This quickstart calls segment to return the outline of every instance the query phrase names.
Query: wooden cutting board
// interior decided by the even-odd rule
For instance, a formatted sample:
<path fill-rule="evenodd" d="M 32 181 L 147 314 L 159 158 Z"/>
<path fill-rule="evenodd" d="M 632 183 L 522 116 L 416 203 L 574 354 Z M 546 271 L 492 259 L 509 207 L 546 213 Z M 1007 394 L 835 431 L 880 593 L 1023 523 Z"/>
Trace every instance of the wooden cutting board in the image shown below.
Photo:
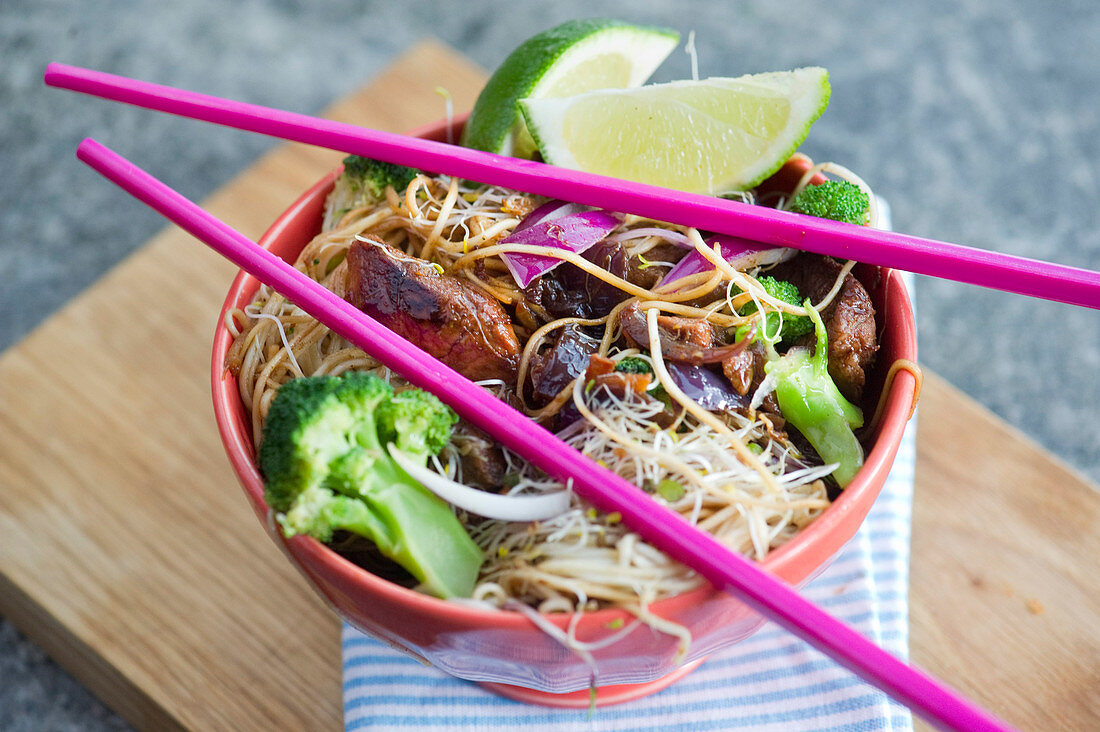
<path fill-rule="evenodd" d="M 234 268 L 175 228 L 167 229 L 0 358 L 0 611 L 120 714 L 140 729 L 339 729 L 341 722 L 339 624 L 265 535 L 247 505 L 224 456 L 209 404 L 208 357 L 217 313 Z M 914 660 L 1024 729 L 1100 727 L 1100 594 L 1095 557 L 1100 556 L 1100 495 L 1097 490 L 939 378 L 928 375 L 921 407 L 912 564 L 912 648 Z M 456 109 L 470 109 L 485 73 L 451 50 L 429 41 L 413 48 L 361 90 L 326 112 L 328 117 L 399 132 L 443 116 L 439 85 L 451 92 Z M 281 146 L 206 201 L 207 208 L 254 238 L 304 189 L 337 163 L 339 155 L 300 146 Z M 136 206 L 119 193 L 120 215 Z"/>

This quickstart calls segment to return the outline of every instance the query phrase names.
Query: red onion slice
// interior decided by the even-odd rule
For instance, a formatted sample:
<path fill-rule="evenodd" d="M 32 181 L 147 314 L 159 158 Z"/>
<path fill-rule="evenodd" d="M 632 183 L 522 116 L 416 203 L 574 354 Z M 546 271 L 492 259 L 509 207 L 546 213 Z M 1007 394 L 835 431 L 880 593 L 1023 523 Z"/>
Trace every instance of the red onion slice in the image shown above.
<path fill-rule="evenodd" d="M 552 199 L 537 207 L 521 220 L 513 230 L 512 236 L 544 220 L 548 221 L 566 215 L 578 213 L 588 210 L 585 206 L 560 200 Z"/>
<path fill-rule="evenodd" d="M 797 250 L 783 247 L 776 247 L 740 238 L 723 235 L 715 235 L 706 240 L 706 244 L 712 248 L 715 243 L 719 243 L 721 256 L 736 269 L 741 270 L 753 267 L 775 264 L 789 259 L 797 254 Z M 692 275 L 713 270 L 713 264 L 697 250 L 688 254 L 673 267 L 659 283 L 663 286 Z"/>
<path fill-rule="evenodd" d="M 577 205 L 552 202 L 560 205 L 552 207 L 547 203 L 534 211 L 507 237 L 499 243 L 545 246 L 563 249 L 579 254 L 602 240 L 621 223 L 619 218 L 610 212 L 595 210 L 572 210 Z M 504 253 L 502 258 L 519 286 L 524 289 L 537 277 L 545 274 L 561 264 L 563 260 L 550 256 L 520 253 Z M 537 215 L 535 223 L 526 223 Z"/>
<path fill-rule="evenodd" d="M 746 406 L 749 397 L 743 397 L 733 390 L 729 381 L 704 366 L 670 362 L 666 362 L 666 367 L 674 383 L 689 397 L 707 411 L 720 412 Z"/>

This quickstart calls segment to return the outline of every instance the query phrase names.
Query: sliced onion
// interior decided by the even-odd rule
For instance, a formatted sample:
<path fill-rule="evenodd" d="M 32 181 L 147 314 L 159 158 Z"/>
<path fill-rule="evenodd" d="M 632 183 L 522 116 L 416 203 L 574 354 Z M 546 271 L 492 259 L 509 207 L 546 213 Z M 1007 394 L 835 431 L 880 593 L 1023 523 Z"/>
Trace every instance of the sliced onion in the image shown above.
<path fill-rule="evenodd" d="M 515 244 L 544 246 L 564 249 L 579 254 L 602 240 L 621 223 L 618 217 L 606 211 L 588 210 L 576 204 L 553 201 L 539 207 L 523 220 L 500 244 Z M 516 281 L 522 288 L 526 288 L 535 278 L 549 272 L 564 261 L 552 256 L 521 253 L 504 253 L 502 258 Z"/>
<path fill-rule="evenodd" d="M 552 199 L 534 209 L 516 225 L 512 233 L 514 235 L 544 220 L 548 221 L 563 216 L 582 212 L 590 209 L 585 206 L 560 200 Z"/>
<path fill-rule="evenodd" d="M 762 404 L 764 399 L 775 390 L 778 380 L 774 373 L 767 373 L 753 394 L 749 405 L 751 409 L 758 409 Z"/>
<path fill-rule="evenodd" d="M 776 247 L 740 238 L 723 235 L 715 235 L 705 241 L 708 246 L 713 247 L 715 243 L 719 243 L 721 256 L 736 269 L 741 270 L 753 267 L 775 264 L 789 259 L 797 254 L 797 250 L 783 247 Z M 711 271 L 715 266 L 697 250 L 688 254 L 673 267 L 659 283 L 663 286 L 694 274 Z"/>
<path fill-rule="evenodd" d="M 663 239 L 677 246 L 692 250 L 694 246 L 688 236 L 679 231 L 654 227 L 646 227 L 629 230 L 608 237 L 607 241 L 617 242 L 652 236 Z"/>
<path fill-rule="evenodd" d="M 727 380 L 702 365 L 692 365 L 668 361 L 665 365 L 672 380 L 684 393 L 707 411 L 718 412 L 733 408 L 745 406 L 747 399 L 736 392 Z"/>
<path fill-rule="evenodd" d="M 548 519 L 564 513 L 570 507 L 570 496 L 568 491 L 564 490 L 542 495 L 514 496 L 495 494 L 469 487 L 451 480 L 419 464 L 390 443 L 387 450 L 396 463 L 411 476 L 442 499 L 459 508 L 483 517 L 507 521 L 531 521 Z"/>

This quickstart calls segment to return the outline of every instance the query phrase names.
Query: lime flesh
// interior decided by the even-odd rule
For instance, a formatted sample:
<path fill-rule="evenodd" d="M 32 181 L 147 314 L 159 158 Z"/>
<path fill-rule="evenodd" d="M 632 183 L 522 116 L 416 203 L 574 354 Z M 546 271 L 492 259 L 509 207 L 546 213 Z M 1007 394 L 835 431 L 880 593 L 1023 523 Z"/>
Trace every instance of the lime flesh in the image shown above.
<path fill-rule="evenodd" d="M 465 146 L 518 157 L 531 157 L 537 150 L 519 111 L 519 99 L 571 96 L 596 89 L 625 88 L 643 84 L 678 43 L 679 35 L 673 30 L 634 25 L 615 20 L 589 19 L 570 21 L 528 39 L 510 54 L 492 76 L 481 93 L 467 121 L 461 142 Z"/>
<path fill-rule="evenodd" d="M 525 99 L 520 106 L 544 160 L 557 165 L 697 193 L 718 194 L 750 189 L 775 172 L 800 145 L 827 104 L 830 90 L 826 70 L 814 67 L 792 71 L 654 85 L 635 89 L 595 91 L 564 98 Z"/>

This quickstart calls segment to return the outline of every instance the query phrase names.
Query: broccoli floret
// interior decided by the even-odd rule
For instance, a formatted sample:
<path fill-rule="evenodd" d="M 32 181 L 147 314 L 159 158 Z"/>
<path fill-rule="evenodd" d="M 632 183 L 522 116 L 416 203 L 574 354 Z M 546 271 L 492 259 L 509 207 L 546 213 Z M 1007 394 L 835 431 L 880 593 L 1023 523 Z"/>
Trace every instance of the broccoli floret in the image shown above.
<path fill-rule="evenodd" d="M 335 183 L 332 191 L 326 200 L 323 229 L 327 231 L 333 228 L 342 216 L 349 210 L 382 200 L 388 187 L 392 187 L 399 193 L 405 190 L 420 171 L 410 168 L 359 156 L 352 155 L 344 159 L 344 170 Z"/>
<path fill-rule="evenodd" d="M 862 412 L 843 397 L 828 372 L 827 352 L 828 342 L 826 330 L 819 314 L 806 303 L 816 332 L 816 350 L 811 354 L 805 348 L 793 348 L 785 355 L 766 364 L 765 370 L 776 382 L 775 393 L 783 417 L 805 436 L 825 462 L 838 464 L 832 475 L 842 488 L 851 481 L 863 463 L 863 450 L 852 429 L 863 425 Z"/>
<path fill-rule="evenodd" d="M 870 203 L 868 195 L 859 186 L 847 181 L 827 181 L 817 185 L 808 186 L 792 199 L 788 206 L 788 210 L 798 213 L 860 225 L 868 225 L 870 216 Z"/>
<path fill-rule="evenodd" d="M 781 315 L 775 311 L 766 314 L 764 330 L 769 336 L 778 332 L 779 336 L 778 341 L 791 342 L 804 335 L 813 331 L 814 327 L 813 323 L 808 316 L 799 316 L 783 313 L 782 318 L 782 329 L 779 325 Z M 757 280 L 767 294 L 781 301 L 794 305 L 801 305 L 802 299 L 797 287 L 793 283 L 777 279 L 771 276 L 763 276 Z M 751 301 L 739 309 L 739 314 L 747 315 L 757 311 L 756 303 Z M 736 341 L 744 337 L 751 326 L 744 325 L 737 328 Z"/>
<path fill-rule="evenodd" d="M 445 446 L 458 416 L 434 396 L 414 388 L 396 395 L 388 383 L 372 375 L 352 372 L 340 377 L 319 376 L 291 380 L 280 388 L 268 411 L 258 458 L 265 480 L 265 495 L 286 535 L 304 534 L 328 542 L 336 530 L 350 531 L 373 541 L 382 553 L 405 568 L 420 581 L 426 592 L 442 597 L 470 595 L 483 557 L 448 505 L 409 476 L 391 458 L 386 448 L 391 442 L 412 459 L 424 464 Z"/>
<path fill-rule="evenodd" d="M 631 374 L 645 374 L 654 375 L 653 366 L 646 359 L 635 356 L 629 356 L 619 360 L 614 367 L 614 371 Z M 659 381 L 654 378 L 647 390 L 647 395 L 664 403 L 667 408 L 672 408 L 672 399 Z"/>
<path fill-rule="evenodd" d="M 363 380 L 356 374 L 352 378 L 316 377 L 291 380 L 281 387 L 267 414 L 258 462 L 265 475 L 265 497 L 269 505 L 279 512 L 288 512 L 301 492 L 324 481 L 330 470 L 330 464 L 354 446 L 353 429 L 357 422 L 349 405 L 349 396 L 358 390 L 361 399 L 369 388 L 372 394 L 369 410 L 392 395 L 392 389 L 383 380 Z"/>
<path fill-rule="evenodd" d="M 432 394 L 418 389 L 410 389 L 395 396 L 380 407 L 380 433 L 384 442 L 392 442 L 403 452 L 411 456 L 424 455 L 426 463 L 427 456 L 438 454 L 450 440 L 451 429 L 457 417 Z M 447 418 L 441 418 L 440 409 L 446 410 Z"/>
<path fill-rule="evenodd" d="M 633 374 L 653 374 L 653 369 L 649 362 L 642 358 L 634 356 L 629 356 L 618 361 L 614 368 L 615 371 Z"/>
<path fill-rule="evenodd" d="M 341 178 L 347 178 L 349 184 L 352 188 L 379 201 L 384 195 L 387 187 L 392 187 L 397 191 L 403 191 L 420 172 L 415 169 L 360 156 L 351 155 L 344 159 L 344 171 Z"/>
<path fill-rule="evenodd" d="M 797 305 L 802 303 L 798 289 L 792 282 L 779 280 L 771 276 L 763 276 L 757 280 L 767 294 L 778 299 L 788 303 Z M 809 323 L 811 331 L 813 323 Z"/>

